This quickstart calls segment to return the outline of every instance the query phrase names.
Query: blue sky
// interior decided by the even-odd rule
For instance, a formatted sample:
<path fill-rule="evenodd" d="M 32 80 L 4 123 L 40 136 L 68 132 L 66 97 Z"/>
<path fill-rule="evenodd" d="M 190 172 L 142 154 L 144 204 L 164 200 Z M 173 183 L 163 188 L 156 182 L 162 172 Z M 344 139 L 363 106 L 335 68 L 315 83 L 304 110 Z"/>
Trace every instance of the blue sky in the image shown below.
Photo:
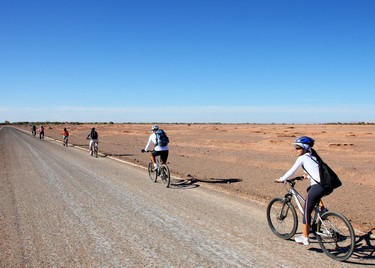
<path fill-rule="evenodd" d="M 278 0 L 132 0 L 85 1 L 51 0 L 1 0 L 0 5 L 0 122 L 9 121 L 160 122 L 282 123 L 313 123 L 365 121 L 375 123 L 375 0 L 334 0 L 330 1 Z"/>

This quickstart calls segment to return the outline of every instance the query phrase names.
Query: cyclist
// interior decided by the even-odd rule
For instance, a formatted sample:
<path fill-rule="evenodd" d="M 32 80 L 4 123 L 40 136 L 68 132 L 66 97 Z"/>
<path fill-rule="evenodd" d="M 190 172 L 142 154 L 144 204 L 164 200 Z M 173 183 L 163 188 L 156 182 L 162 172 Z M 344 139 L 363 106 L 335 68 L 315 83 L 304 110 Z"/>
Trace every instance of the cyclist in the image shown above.
<path fill-rule="evenodd" d="M 297 171 L 299 167 L 303 168 L 306 178 L 310 179 L 310 185 L 307 189 L 307 194 L 304 208 L 303 221 L 303 233 L 301 236 L 295 237 L 295 241 L 300 244 L 309 245 L 309 234 L 311 218 L 311 214 L 313 210 L 316 205 L 324 195 L 324 188 L 319 184 L 320 180 L 319 166 L 317 162 L 316 152 L 313 148 L 315 140 L 306 136 L 301 136 L 292 144 L 295 148 L 297 157 L 298 157 L 296 161 L 292 167 L 281 178 L 274 180 L 279 183 L 280 183 L 285 181 L 293 175 Z M 321 201 L 321 209 L 323 209 L 323 204 Z"/>
<path fill-rule="evenodd" d="M 96 141 L 97 145 L 99 143 L 98 138 L 98 134 L 94 127 L 92 127 L 90 133 L 88 134 L 86 139 L 89 139 L 90 141 L 89 145 L 89 149 L 90 155 L 93 155 L 93 146 Z"/>
<path fill-rule="evenodd" d="M 31 130 L 32 128 L 32 135 L 35 136 L 36 134 L 36 128 L 35 124 L 33 124 Z"/>
<path fill-rule="evenodd" d="M 64 128 L 62 132 L 61 133 L 63 136 L 63 145 L 65 145 L 65 139 L 68 139 L 69 135 L 69 133 L 67 129 L 68 128 Z"/>
<path fill-rule="evenodd" d="M 157 141 L 157 137 L 156 132 L 160 133 L 166 136 L 165 132 L 161 129 L 158 128 L 160 127 L 156 125 L 151 127 L 151 129 L 153 133 L 149 136 L 148 142 L 145 148 L 146 149 L 142 149 L 142 153 L 148 151 L 151 144 L 152 143 L 154 144 L 154 148 L 151 154 L 151 159 L 154 165 L 154 169 L 158 168 L 157 167 L 156 160 L 155 158 L 160 155 L 160 158 L 163 164 L 166 164 L 167 162 L 169 151 L 168 142 L 169 142 L 168 138 L 166 138 L 167 140 L 166 144 L 159 144 L 159 141 Z"/>
<path fill-rule="evenodd" d="M 42 125 L 40 125 L 39 132 L 39 136 L 40 140 L 44 139 L 44 126 Z"/>

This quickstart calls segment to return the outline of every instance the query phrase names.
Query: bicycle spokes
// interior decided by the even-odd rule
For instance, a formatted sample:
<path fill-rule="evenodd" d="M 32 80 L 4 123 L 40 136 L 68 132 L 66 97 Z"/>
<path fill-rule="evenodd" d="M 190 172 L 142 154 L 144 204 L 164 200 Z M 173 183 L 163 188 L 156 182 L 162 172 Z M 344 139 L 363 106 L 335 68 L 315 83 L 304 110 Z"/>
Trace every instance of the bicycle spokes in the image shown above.
<path fill-rule="evenodd" d="M 349 258 L 352 254 L 354 250 L 355 244 L 355 236 L 354 231 L 349 221 L 345 217 L 340 214 L 335 212 L 329 211 L 321 216 L 321 219 L 316 233 L 318 241 L 323 251 L 330 257 L 336 260 L 343 261 Z"/>

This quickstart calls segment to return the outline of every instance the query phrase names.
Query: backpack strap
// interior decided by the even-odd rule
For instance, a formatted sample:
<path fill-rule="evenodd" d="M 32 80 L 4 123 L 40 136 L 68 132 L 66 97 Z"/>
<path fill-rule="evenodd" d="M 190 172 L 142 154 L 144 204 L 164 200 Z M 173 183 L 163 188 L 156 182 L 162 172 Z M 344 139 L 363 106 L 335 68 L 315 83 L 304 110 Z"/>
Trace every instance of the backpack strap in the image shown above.
<path fill-rule="evenodd" d="M 313 178 L 309 172 L 305 169 L 303 165 L 302 166 L 303 170 L 309 175 L 311 179 L 313 179 L 316 183 L 320 185 L 320 183 Z M 311 159 L 313 159 L 315 161 L 312 157 Z"/>
<path fill-rule="evenodd" d="M 316 152 L 315 151 L 315 156 L 317 159 L 316 161 L 314 158 L 313 159 L 311 155 L 308 155 L 310 158 L 311 159 L 316 163 L 317 163 L 319 166 L 321 161 L 322 163 L 322 160 Z M 310 178 L 314 180 L 317 184 L 321 185 L 318 181 L 313 178 L 309 172 L 305 169 L 303 165 L 302 166 L 303 170 L 310 176 Z"/>

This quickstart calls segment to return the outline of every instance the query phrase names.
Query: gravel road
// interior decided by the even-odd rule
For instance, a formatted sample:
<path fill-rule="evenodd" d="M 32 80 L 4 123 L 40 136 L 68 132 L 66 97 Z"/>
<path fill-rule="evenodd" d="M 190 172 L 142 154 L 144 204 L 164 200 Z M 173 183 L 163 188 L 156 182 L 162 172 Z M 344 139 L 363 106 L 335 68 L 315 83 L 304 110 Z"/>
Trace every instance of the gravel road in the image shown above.
<path fill-rule="evenodd" d="M 16 129 L 4 126 L 0 132 L 0 267 L 296 267 L 300 266 L 312 267 L 317 265 L 327 267 L 357 267 L 370 264 L 363 261 L 359 264 L 355 262 L 339 263 L 330 259 L 321 252 L 316 241 L 307 247 L 279 239 L 270 232 L 266 222 L 265 207 L 251 201 L 229 196 L 203 187 L 190 188 L 180 187 L 166 188 L 160 183 L 153 183 L 148 179 L 146 170 L 119 162 L 112 159 L 100 157 L 96 159 L 90 156 L 87 151 L 71 147 L 66 148 L 61 144 L 47 139 L 42 141 Z"/>

